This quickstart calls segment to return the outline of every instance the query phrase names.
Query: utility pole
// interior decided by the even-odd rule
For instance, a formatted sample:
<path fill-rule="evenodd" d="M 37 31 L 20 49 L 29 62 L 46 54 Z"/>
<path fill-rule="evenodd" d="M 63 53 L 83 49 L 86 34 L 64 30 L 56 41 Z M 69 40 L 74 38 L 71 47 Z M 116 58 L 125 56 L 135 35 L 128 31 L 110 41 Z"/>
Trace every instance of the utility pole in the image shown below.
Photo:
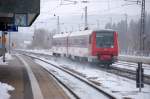
<path fill-rule="evenodd" d="M 59 35 L 60 31 L 60 25 L 59 16 L 57 16 L 57 32 Z"/>
<path fill-rule="evenodd" d="M 110 18 L 111 28 L 113 24 L 112 20 L 112 17 L 110 17 Z"/>
<path fill-rule="evenodd" d="M 85 8 L 85 30 L 88 30 L 88 26 L 87 17 L 87 5 Z"/>
<path fill-rule="evenodd" d="M 145 0 L 142 0 L 141 11 L 141 20 L 140 33 L 140 49 L 141 53 L 145 54 L 144 53 L 145 47 L 144 45 L 145 33 Z"/>
<path fill-rule="evenodd" d="M 133 1 L 125 0 L 123 1 L 135 2 L 137 4 L 141 4 L 141 20 L 140 29 L 139 38 L 139 42 L 140 44 L 139 45 L 140 55 L 144 54 L 145 46 L 144 47 L 145 43 L 144 45 L 144 40 L 146 36 L 145 35 L 145 0 L 137 0 Z"/>
<path fill-rule="evenodd" d="M 97 29 L 101 28 L 100 27 L 99 20 L 97 20 Z"/>
<path fill-rule="evenodd" d="M 128 47 L 129 42 L 128 29 L 128 16 L 125 12 L 124 16 L 125 14 L 125 32 L 126 36 L 125 34 L 126 38 L 126 45 L 125 43 L 126 48 L 125 46 L 127 52 L 128 52 L 129 46 Z"/>
<path fill-rule="evenodd" d="M 78 26 L 79 32 L 80 30 L 80 23 Z"/>
<path fill-rule="evenodd" d="M 126 34 L 128 31 L 128 15 L 126 13 L 125 16 L 126 28 L 125 27 L 126 30 Z"/>
<path fill-rule="evenodd" d="M 110 10 L 110 0 L 108 0 L 108 10 Z"/>
<path fill-rule="evenodd" d="M 9 55 L 11 52 L 10 53 L 11 48 L 11 32 L 8 32 L 9 36 Z"/>
<path fill-rule="evenodd" d="M 72 27 L 71 25 L 72 33 L 74 30 L 73 25 Z"/>

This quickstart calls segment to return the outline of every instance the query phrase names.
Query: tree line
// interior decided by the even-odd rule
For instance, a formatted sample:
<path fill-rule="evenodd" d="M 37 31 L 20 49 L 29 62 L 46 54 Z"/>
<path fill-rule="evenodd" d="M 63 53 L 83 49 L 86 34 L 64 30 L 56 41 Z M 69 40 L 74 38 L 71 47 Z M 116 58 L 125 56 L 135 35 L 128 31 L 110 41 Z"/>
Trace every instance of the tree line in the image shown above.
<path fill-rule="evenodd" d="M 121 20 L 120 22 L 111 24 L 112 23 L 107 23 L 105 26 L 106 29 L 112 29 L 118 31 L 119 44 L 120 50 L 121 53 L 134 54 L 139 54 L 140 50 L 140 31 L 141 21 L 140 19 L 137 21 L 132 20 L 128 23 L 127 24 L 127 20 Z M 149 28 L 150 24 L 150 14 L 146 14 L 145 25 L 145 34 L 141 36 L 145 37 L 144 38 L 144 54 L 146 55 L 150 54 L 150 26 Z"/>
<path fill-rule="evenodd" d="M 31 45 L 28 46 L 28 48 L 41 49 L 50 49 L 52 45 L 52 37 L 53 33 L 51 33 L 48 31 L 44 29 L 36 29 L 34 32 L 34 34 L 32 38 L 32 42 Z"/>

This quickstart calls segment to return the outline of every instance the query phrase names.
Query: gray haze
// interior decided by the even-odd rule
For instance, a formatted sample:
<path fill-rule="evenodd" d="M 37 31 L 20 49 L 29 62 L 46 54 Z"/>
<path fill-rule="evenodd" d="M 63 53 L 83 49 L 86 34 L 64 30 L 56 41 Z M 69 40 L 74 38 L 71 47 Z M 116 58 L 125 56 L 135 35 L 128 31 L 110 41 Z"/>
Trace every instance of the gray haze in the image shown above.
<path fill-rule="evenodd" d="M 74 0 L 78 2 L 75 4 L 67 4 L 69 3 L 63 0 L 41 0 L 41 13 L 40 15 L 31 27 L 21 28 L 19 28 L 19 32 L 18 33 L 14 33 L 14 35 L 20 35 L 19 39 L 19 42 L 27 40 L 33 40 L 33 36 L 36 30 L 40 29 L 47 31 L 48 34 L 53 33 L 50 31 L 56 31 L 57 25 L 57 16 L 61 17 L 60 18 L 60 28 L 61 32 L 78 31 L 76 30 L 83 29 L 84 25 L 84 7 L 87 6 L 88 8 L 88 24 L 90 29 L 99 28 L 105 28 L 106 24 L 110 23 L 113 24 L 117 24 L 121 21 L 126 19 L 125 14 L 127 14 L 128 25 L 132 19 L 134 22 L 138 22 L 140 18 L 141 6 L 134 3 L 127 2 L 123 0 L 88 0 L 88 3 L 84 4 L 80 2 L 83 0 Z M 150 0 L 146 0 L 146 12 L 149 13 L 150 13 Z M 13 37 L 17 37 L 19 36 L 15 36 Z M 54 15 L 55 13 L 55 17 Z"/>

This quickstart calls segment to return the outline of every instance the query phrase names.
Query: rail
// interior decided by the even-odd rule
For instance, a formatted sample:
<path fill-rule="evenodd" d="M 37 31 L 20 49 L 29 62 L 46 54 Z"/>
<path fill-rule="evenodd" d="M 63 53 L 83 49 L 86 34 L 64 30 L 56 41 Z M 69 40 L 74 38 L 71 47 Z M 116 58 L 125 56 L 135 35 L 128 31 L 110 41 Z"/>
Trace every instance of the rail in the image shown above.
<path fill-rule="evenodd" d="M 101 93 L 108 97 L 110 99 L 115 99 L 117 98 L 113 95 L 108 94 L 107 92 L 101 89 L 95 84 L 89 81 L 81 76 L 74 73 L 64 68 L 58 66 L 54 64 L 41 59 L 40 58 L 25 54 L 22 54 L 32 58 L 39 60 L 51 65 L 52 66 L 70 75 L 74 77 L 82 82 L 83 82 L 91 87 Z M 76 96 L 76 99 L 80 99 L 81 98 L 77 95 L 66 85 L 53 74 L 52 73 L 48 71 L 51 75 L 59 81 L 66 89 L 72 93 L 75 98 Z M 46 68 L 45 70 L 47 71 Z"/>

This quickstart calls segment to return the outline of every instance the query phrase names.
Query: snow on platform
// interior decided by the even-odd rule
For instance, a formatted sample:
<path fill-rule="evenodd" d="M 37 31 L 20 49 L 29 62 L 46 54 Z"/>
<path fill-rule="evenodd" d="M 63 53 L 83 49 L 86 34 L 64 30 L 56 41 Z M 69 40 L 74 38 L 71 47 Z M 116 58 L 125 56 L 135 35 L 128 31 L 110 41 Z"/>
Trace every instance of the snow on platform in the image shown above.
<path fill-rule="evenodd" d="M 10 85 L 9 85 L 5 83 L 1 83 L 0 81 L 0 99 L 10 99 L 11 96 L 10 95 L 8 92 L 8 91 L 12 91 L 16 89 Z"/>
<path fill-rule="evenodd" d="M 9 85 L 5 83 L 0 82 L 0 99 L 10 99 L 11 96 L 10 95 L 8 92 L 8 91 L 12 91 L 16 89 L 10 85 Z M 8 62 L 6 61 L 11 60 L 14 58 L 10 55 L 12 54 L 7 53 L 5 54 L 6 62 L 3 62 L 3 57 L 0 57 L 0 65 L 8 65 Z"/>
<path fill-rule="evenodd" d="M 3 56 L 0 57 L 0 65 L 8 65 L 8 62 L 6 61 L 11 60 L 14 58 L 10 55 L 12 54 L 6 53 L 5 56 L 6 62 L 3 62 Z"/>

